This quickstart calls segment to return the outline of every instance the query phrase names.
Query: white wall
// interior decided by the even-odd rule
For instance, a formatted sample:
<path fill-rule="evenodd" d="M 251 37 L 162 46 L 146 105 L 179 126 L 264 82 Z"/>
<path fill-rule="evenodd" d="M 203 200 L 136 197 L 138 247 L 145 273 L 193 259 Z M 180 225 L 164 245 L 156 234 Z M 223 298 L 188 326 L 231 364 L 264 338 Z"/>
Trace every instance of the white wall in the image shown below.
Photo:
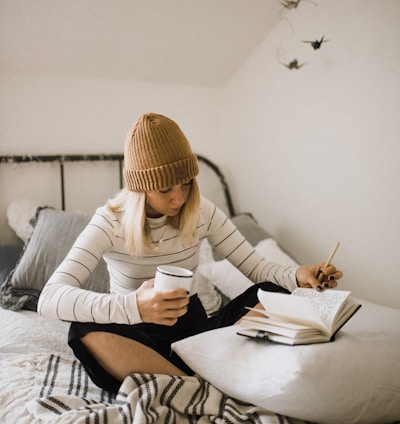
<path fill-rule="evenodd" d="M 219 90 L 215 88 L 175 85 L 152 84 L 136 81 L 87 78 L 59 75 L 11 74 L 0 74 L 0 154 L 22 154 L 115 153 L 122 152 L 125 134 L 140 114 L 151 111 L 169 116 L 177 121 L 190 139 L 195 149 L 200 148 L 206 152 L 211 151 L 216 140 L 219 106 Z"/>
<path fill-rule="evenodd" d="M 80 154 L 115 153 L 122 153 L 125 134 L 140 114 L 150 111 L 167 115 L 177 121 L 190 140 L 194 151 L 210 157 L 218 140 L 220 117 L 220 89 L 180 85 L 149 84 L 135 81 L 87 78 L 60 75 L 0 74 L 0 155 Z M 17 241 L 6 220 L 5 210 L 12 200 L 25 196 L 28 190 L 30 198 L 58 207 L 53 203 L 59 201 L 59 183 L 57 169 L 53 169 L 43 181 L 30 180 L 29 174 L 24 174 L 22 166 L 12 166 L 14 172 L 12 174 L 0 164 L 0 245 Z M 94 197 L 104 201 L 115 192 L 110 189 L 104 191 L 105 184 L 99 184 L 92 189 L 99 191 Z"/>
<path fill-rule="evenodd" d="M 289 253 L 302 263 L 324 260 L 337 240 L 343 243 L 334 262 L 346 273 L 340 287 L 352 289 L 357 296 L 400 308 L 398 267 L 400 256 L 397 242 L 400 234 L 398 211 L 400 207 L 400 145 L 397 140 L 400 130 L 400 52 L 398 48 L 400 4 L 399 0 L 320 0 L 315 2 L 302 1 L 297 9 L 283 14 L 280 22 L 223 89 L 167 85 L 55 75 L 0 74 L 0 154 L 105 153 L 121 152 L 124 134 L 138 115 L 145 111 L 164 113 L 177 121 L 186 133 L 196 151 L 214 159 L 226 173 L 232 188 L 237 209 L 252 212 Z M 4 208 L 15 195 L 16 184 L 6 184 L 0 177 L 0 244 L 7 243 L 12 235 L 5 221 Z M 330 40 L 317 51 L 301 41 L 315 39 L 323 35 Z M 299 70 L 288 70 L 280 62 L 288 62 L 294 58 L 308 63 Z"/>
<path fill-rule="evenodd" d="M 340 287 L 351 290 L 358 296 L 388 305 L 400 307 L 400 251 L 399 247 L 400 225 L 399 213 L 400 205 L 400 51 L 397 44 L 400 39 L 400 2 L 396 0 L 321 1 L 317 4 L 303 1 L 298 9 L 288 12 L 262 44 L 230 81 L 224 92 L 223 119 L 223 145 L 216 154 L 235 189 L 235 200 L 241 210 L 253 212 L 258 220 L 277 238 L 283 247 L 302 263 L 312 263 L 326 258 L 336 241 L 343 243 L 334 262 L 346 274 Z M 315 40 L 323 35 L 330 40 L 315 51 L 302 40 Z M 295 58 L 307 64 L 298 70 L 288 70 L 280 62 L 287 63 Z"/>

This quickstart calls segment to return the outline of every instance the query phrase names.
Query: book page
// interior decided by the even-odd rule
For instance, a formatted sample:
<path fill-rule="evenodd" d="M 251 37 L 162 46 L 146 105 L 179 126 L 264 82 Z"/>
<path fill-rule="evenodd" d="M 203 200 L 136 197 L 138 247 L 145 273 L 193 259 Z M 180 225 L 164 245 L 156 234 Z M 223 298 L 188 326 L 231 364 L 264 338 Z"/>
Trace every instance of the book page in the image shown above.
<path fill-rule="evenodd" d="M 340 308 L 343 302 L 351 292 L 341 291 L 327 290 L 323 292 L 318 292 L 313 289 L 309 289 L 297 288 L 291 295 L 287 295 L 279 293 L 275 293 L 258 290 L 258 298 L 265 309 L 267 314 L 272 318 L 276 317 L 291 322 L 308 325 L 318 328 L 327 332 L 331 331 L 333 321 L 337 312 Z"/>
<path fill-rule="evenodd" d="M 350 291 L 328 290 L 322 292 L 318 292 L 312 289 L 308 289 L 298 288 L 290 295 L 303 297 L 308 299 L 312 306 L 326 326 L 327 328 L 331 329 L 337 313 L 341 308 L 343 303 L 350 294 Z"/>
<path fill-rule="evenodd" d="M 327 328 L 324 323 L 320 318 L 317 312 L 311 305 L 308 299 L 296 296 L 279 293 L 264 291 L 260 289 L 258 292 L 258 298 L 265 309 L 267 314 L 271 319 L 276 320 L 280 319 L 284 321 L 297 323 L 321 329 L 321 331 L 327 332 Z"/>

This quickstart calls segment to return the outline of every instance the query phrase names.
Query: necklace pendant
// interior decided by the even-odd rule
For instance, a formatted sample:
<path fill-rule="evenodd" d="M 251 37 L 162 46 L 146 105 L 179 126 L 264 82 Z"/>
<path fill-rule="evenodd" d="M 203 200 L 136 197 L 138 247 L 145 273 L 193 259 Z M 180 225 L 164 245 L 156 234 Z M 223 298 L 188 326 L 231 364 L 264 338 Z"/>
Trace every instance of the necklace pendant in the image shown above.
<path fill-rule="evenodd" d="M 153 250 L 155 251 L 153 252 L 157 252 L 155 253 L 159 252 L 159 244 L 157 244 L 158 245 L 155 245 Z"/>

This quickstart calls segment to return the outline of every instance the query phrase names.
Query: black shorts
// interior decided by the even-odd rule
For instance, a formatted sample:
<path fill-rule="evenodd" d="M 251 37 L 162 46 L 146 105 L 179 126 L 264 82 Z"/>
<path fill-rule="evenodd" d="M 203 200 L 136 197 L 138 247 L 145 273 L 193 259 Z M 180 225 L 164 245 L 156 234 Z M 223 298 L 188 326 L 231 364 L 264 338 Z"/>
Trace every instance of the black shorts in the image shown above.
<path fill-rule="evenodd" d="M 184 338 L 206 331 L 231 325 L 241 318 L 247 312 L 246 307 L 253 307 L 258 303 L 257 292 L 259 288 L 269 291 L 286 291 L 282 288 L 268 282 L 254 285 L 231 301 L 214 316 L 209 319 L 197 295 L 191 296 L 187 314 L 178 319 L 177 323 L 173 326 L 168 326 L 145 323 L 141 323 L 133 325 L 118 324 L 72 323 L 69 332 L 68 343 L 76 356 L 82 363 L 93 382 L 100 387 L 116 393 L 120 387 L 121 383 L 102 368 L 81 342 L 81 338 L 87 334 L 94 331 L 108 332 L 120 335 L 136 341 L 145 345 L 156 351 L 188 375 L 194 375 L 193 371 L 171 349 L 171 344 Z"/>

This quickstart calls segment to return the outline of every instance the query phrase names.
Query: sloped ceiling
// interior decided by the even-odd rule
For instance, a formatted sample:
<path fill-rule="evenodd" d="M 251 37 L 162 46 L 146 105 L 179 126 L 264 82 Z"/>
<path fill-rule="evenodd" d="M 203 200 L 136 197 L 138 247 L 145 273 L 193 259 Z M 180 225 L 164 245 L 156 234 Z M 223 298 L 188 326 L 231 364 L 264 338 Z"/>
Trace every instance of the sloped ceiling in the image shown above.
<path fill-rule="evenodd" d="M 105 78 L 131 79 L 166 83 L 217 86 L 222 84 L 230 77 L 279 19 L 279 13 L 282 8 L 279 0 L 0 0 L 0 72 L 15 73 L 50 73 Z"/>

